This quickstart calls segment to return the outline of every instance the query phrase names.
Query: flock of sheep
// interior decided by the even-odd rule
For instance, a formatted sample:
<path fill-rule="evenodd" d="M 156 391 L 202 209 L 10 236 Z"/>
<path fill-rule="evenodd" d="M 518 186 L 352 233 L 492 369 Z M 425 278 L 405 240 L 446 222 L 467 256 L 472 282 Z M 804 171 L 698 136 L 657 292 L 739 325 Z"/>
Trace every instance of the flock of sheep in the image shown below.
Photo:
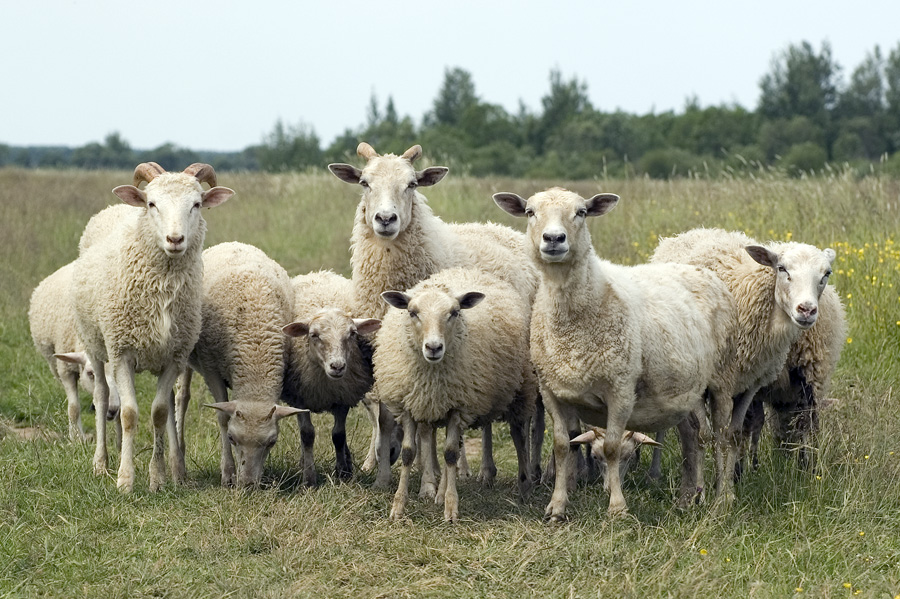
<path fill-rule="evenodd" d="M 507 421 L 516 452 L 518 491 L 524 498 L 540 478 L 545 408 L 552 418 L 553 454 L 544 474 L 555 478 L 546 518 L 565 520 L 568 498 L 584 461 L 581 443 L 605 466 L 610 514 L 627 510 L 621 487 L 622 470 L 640 443 L 658 444 L 642 433 L 677 428 L 683 456 L 679 505 L 686 506 L 703 497 L 703 445 L 713 440 L 717 499 L 729 502 L 746 452 L 753 462 L 768 402 L 777 441 L 808 461 L 817 418 L 846 334 L 842 302 L 828 281 L 835 252 L 799 243 L 760 244 L 738 232 L 699 228 L 662 241 L 648 264 L 626 268 L 597 257 L 586 222 L 613 209 L 620 197 L 606 192 L 587 199 L 557 187 L 525 199 L 513 193 L 494 194 L 496 204 L 511 215 L 528 218 L 526 234 L 492 223 L 446 223 L 435 215 L 418 188 L 436 184 L 449 172 L 446 167 L 413 168 L 422 148 L 381 156 L 365 142 L 357 150 L 366 166 L 328 165 L 335 176 L 362 189 L 351 236 L 351 280 L 326 270 L 293 277 L 258 248 L 233 241 L 203 250 L 206 225 L 200 211 L 226 202 L 235 192 L 217 184 L 215 171 L 203 163 L 172 174 L 152 162 L 137 165 L 133 183 L 112 190 L 123 202 L 91 217 L 80 240 L 78 258 L 45 279 L 34 291 L 29 315 L 34 342 L 67 392 L 70 438 L 84 438 L 78 398 L 78 380 L 92 393 L 97 419 L 93 471 L 104 474 L 108 465 L 106 419 L 115 421 L 120 452 L 117 487 L 127 493 L 134 487 L 134 439 L 139 420 L 134 373 L 147 370 L 158 378 L 150 415 L 154 430 L 149 486 L 155 492 L 166 482 L 166 437 L 170 472 L 175 483 L 185 480 L 185 419 L 193 370 L 202 375 L 215 401 L 221 435 L 221 482 L 227 486 L 258 485 L 268 453 L 278 439 L 280 418 L 297 415 L 302 443 L 301 471 L 305 484 L 316 484 L 311 411 L 332 413 L 336 476 L 348 479 L 354 470 L 344 428 L 350 407 L 363 403 L 374 428 L 363 470 L 377 469 L 375 488 L 391 486 L 391 464 L 400 456 L 399 482 L 389 516 L 403 518 L 412 467 L 421 470 L 420 496 L 444 505 L 445 520 L 459 519 L 458 476 L 468 470 L 462 438 L 467 427 L 482 428 L 481 480 L 489 485 L 497 474 L 492 455 L 492 422 Z M 435 427 L 446 426 L 443 469 L 438 465 Z M 658 447 L 650 473 L 659 475 Z"/>

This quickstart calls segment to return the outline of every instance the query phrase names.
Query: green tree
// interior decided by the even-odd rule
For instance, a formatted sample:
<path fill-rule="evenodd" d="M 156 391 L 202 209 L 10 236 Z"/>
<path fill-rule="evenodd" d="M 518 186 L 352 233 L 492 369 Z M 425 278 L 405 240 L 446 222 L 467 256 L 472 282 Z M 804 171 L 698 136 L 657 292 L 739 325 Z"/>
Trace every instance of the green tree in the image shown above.
<path fill-rule="evenodd" d="M 473 81 L 470 73 L 462 68 L 456 67 L 451 69 L 445 69 L 444 80 L 434 101 L 432 110 L 424 116 L 424 122 L 426 126 L 456 126 L 460 125 L 466 112 L 478 102 Z"/>
<path fill-rule="evenodd" d="M 319 166 L 322 161 L 322 153 L 319 143 L 319 139 L 312 127 L 302 123 L 295 126 L 287 126 L 279 119 L 274 126 L 273 131 L 266 136 L 262 145 L 258 147 L 257 154 L 260 168 L 269 172 L 283 172 L 293 170 L 299 170 L 312 166 Z"/>
<path fill-rule="evenodd" d="M 799 46 L 791 45 L 781 54 L 773 60 L 771 72 L 763 76 L 760 82 L 761 94 L 759 104 L 759 113 L 767 119 L 787 119 L 797 116 L 805 116 L 823 128 L 827 128 L 831 120 L 831 115 L 837 103 L 837 83 L 841 67 L 833 60 L 830 45 L 827 41 L 822 43 L 821 51 L 817 54 L 810 44 L 804 40 Z"/>

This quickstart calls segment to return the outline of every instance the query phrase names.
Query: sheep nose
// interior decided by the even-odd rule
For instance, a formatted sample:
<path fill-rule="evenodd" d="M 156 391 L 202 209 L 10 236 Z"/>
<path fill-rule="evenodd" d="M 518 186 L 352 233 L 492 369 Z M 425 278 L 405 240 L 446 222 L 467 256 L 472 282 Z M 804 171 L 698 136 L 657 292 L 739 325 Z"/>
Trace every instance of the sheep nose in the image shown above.
<path fill-rule="evenodd" d="M 817 306 L 813 306 L 807 303 L 804 303 L 797 306 L 797 312 L 807 317 L 811 317 L 817 314 Z"/>
<path fill-rule="evenodd" d="M 334 373 L 338 374 L 343 372 L 346 366 L 345 363 L 341 362 L 334 361 L 329 363 L 329 367 Z"/>
<path fill-rule="evenodd" d="M 376 213 L 375 217 L 374 217 L 377 222 L 383 226 L 386 226 L 398 220 L 398 217 L 396 213 L 383 214 L 381 213 Z"/>
<path fill-rule="evenodd" d="M 178 236 L 166 236 L 166 241 L 173 245 L 179 245 L 183 242 L 184 242 L 185 237 L 182 235 Z"/>
<path fill-rule="evenodd" d="M 566 236 L 565 232 L 544 232 L 542 236 L 543 240 L 548 243 L 562 243 L 566 241 Z"/>
<path fill-rule="evenodd" d="M 436 354 L 442 351 L 444 346 L 442 342 L 426 342 L 425 345 L 426 350 L 432 354 Z"/>

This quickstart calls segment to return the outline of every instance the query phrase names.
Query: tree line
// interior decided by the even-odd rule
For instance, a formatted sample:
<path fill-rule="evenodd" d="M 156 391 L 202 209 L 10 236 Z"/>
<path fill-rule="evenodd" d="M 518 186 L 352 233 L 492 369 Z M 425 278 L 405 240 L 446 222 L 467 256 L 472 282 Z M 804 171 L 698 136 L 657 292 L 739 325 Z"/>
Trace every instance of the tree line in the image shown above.
<path fill-rule="evenodd" d="M 383 106 L 373 94 L 363 125 L 347 129 L 325 148 L 311 125 L 277 122 L 261 143 L 238 152 L 198 152 L 168 144 L 146 151 L 135 150 L 117 133 L 108 134 L 103 143 L 94 142 L 78 148 L 14 148 L 0 144 L 0 164 L 29 167 L 130 168 L 139 161 L 153 160 L 170 169 L 197 161 L 208 162 L 218 170 L 260 170 L 274 172 L 301 170 L 352 159 L 357 143 L 364 139 L 380 150 L 399 152 L 418 142 L 427 148 L 430 159 L 471 175 L 577 179 L 601 176 L 649 176 L 655 178 L 716 175 L 777 168 L 794 177 L 830 169 L 852 169 L 861 174 L 878 171 L 900 177 L 900 43 L 885 56 L 877 45 L 845 80 L 842 67 L 834 60 L 829 42 L 823 42 L 818 50 L 805 40 L 778 53 L 759 83 L 760 95 L 755 111 L 735 104 L 701 107 L 696 97 L 687 99 L 684 110 L 638 115 L 621 111 L 605 112 L 592 105 L 585 82 L 552 69 L 548 89 L 537 112 L 521 104 L 515 114 L 478 96 L 471 74 L 462 68 L 448 68 L 430 110 L 416 123 L 411 116 L 399 116 L 390 95 Z"/>

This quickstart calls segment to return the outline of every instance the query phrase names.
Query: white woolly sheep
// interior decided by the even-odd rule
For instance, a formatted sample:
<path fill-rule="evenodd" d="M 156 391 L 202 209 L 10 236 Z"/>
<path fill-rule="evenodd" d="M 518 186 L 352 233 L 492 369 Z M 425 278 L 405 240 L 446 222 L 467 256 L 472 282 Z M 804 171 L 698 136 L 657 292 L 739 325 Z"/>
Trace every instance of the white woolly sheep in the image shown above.
<path fill-rule="evenodd" d="M 292 317 L 294 322 L 282 328 L 286 334 L 296 338 L 290 345 L 282 399 L 290 405 L 316 412 L 329 411 L 334 417 L 332 439 L 336 456 L 336 476 L 346 479 L 352 475 L 352 458 L 346 439 L 346 419 L 350 408 L 358 404 L 369 390 L 373 382 L 370 343 L 365 337 L 380 329 L 381 321 L 374 319 L 353 319 L 349 314 L 352 307 L 352 282 L 329 270 L 293 277 L 292 282 L 296 308 Z M 301 467 L 305 484 L 312 486 L 316 481 L 313 449 L 315 430 L 308 411 L 298 415 L 302 447 Z"/>
<path fill-rule="evenodd" d="M 591 455 L 594 461 L 594 465 L 604 482 L 604 488 L 609 492 L 606 460 L 603 451 L 606 433 L 606 429 L 599 427 L 589 426 L 587 431 L 571 439 L 570 443 L 574 445 L 584 444 L 589 446 Z M 619 453 L 619 475 L 622 479 L 628 471 L 636 465 L 639 460 L 641 446 L 646 444 L 656 447 L 660 446 L 659 442 L 642 433 L 633 431 L 625 431 Z"/>
<path fill-rule="evenodd" d="M 742 233 L 715 229 L 699 228 L 662 240 L 650 259 L 652 263 L 676 262 L 709 268 L 724 282 L 735 299 L 738 313 L 738 333 L 736 342 L 735 395 L 733 413 L 728 435 L 734 437 L 733 443 L 744 447 L 744 419 L 754 398 L 761 387 L 774 381 L 783 368 L 791 345 L 798 340 L 802 332 L 817 323 L 819 298 L 827 284 L 835 254 L 832 249 L 821 250 L 813 246 L 792 242 L 761 245 Z M 734 464 L 728 464 L 729 475 L 733 474 Z"/>
<path fill-rule="evenodd" d="M 447 224 L 433 213 L 424 196 L 416 189 L 438 183 L 449 172 L 447 167 L 431 167 L 418 171 L 412 165 L 422 154 L 422 148 L 416 144 L 401 155 L 379 155 L 369 144 L 362 142 L 356 152 L 368 161 L 362 170 L 348 164 L 330 164 L 329 168 L 340 180 L 363 187 L 361 200 L 357 207 L 351 240 L 351 258 L 355 303 L 354 314 L 377 318 L 382 317 L 388 308 L 381 300 L 381 294 L 387 290 L 408 289 L 436 272 L 453 267 L 475 267 L 492 274 L 512 285 L 530 306 L 538 285 L 537 271 L 530 265 L 518 263 L 516 259 L 524 251 L 525 239 L 523 235 L 507 227 L 491 223 Z M 387 454 L 390 435 L 385 433 L 393 428 L 390 415 L 381 410 L 379 417 L 381 430 L 378 454 Z M 490 453 L 489 428 L 485 428 L 482 458 L 482 476 L 489 479 L 495 468 Z M 386 488 L 390 483 L 390 465 L 387 459 L 379 459 L 376 486 Z M 539 464 L 540 445 L 537 445 L 535 463 Z"/>
<path fill-rule="evenodd" d="M 125 223 L 133 221 L 138 217 L 138 211 L 133 210 L 128 204 L 120 203 L 106 207 L 91 218 L 87 224 L 79 240 L 79 255 L 83 253 L 92 245 L 107 237 Z"/>
<path fill-rule="evenodd" d="M 712 416 L 720 431 L 730 419 L 732 379 L 728 366 L 733 359 L 732 337 L 736 318 L 733 300 L 722 282 L 707 270 L 681 265 L 618 266 L 598 258 L 593 248 L 585 217 L 603 215 L 615 206 L 619 198 L 614 194 L 598 194 L 587 200 L 560 188 L 553 188 L 526 199 L 511 193 L 494 194 L 495 202 L 510 215 L 528 217 L 529 256 L 541 271 L 541 285 L 532 308 L 531 355 L 539 378 L 544 404 L 552 416 L 556 471 L 554 491 L 545 516 L 554 521 L 564 520 L 569 488 L 574 486 L 574 447 L 569 442 L 581 433 L 578 417 L 589 424 L 608 427 L 602 450 L 608 464 L 609 513 L 625 512 L 626 504 L 621 488 L 619 460 L 625 429 L 659 431 L 678 424 L 684 455 L 680 504 L 687 504 L 696 496 L 702 475 L 698 432 L 689 415 L 703 406 L 704 390 L 709 390 Z M 728 494 L 722 471 L 730 455 L 722 436 L 716 437 L 717 493 Z"/>
<path fill-rule="evenodd" d="M 279 405 L 289 344 L 281 331 L 284 322 L 291 320 L 293 309 L 293 290 L 287 272 L 260 249 L 243 243 L 227 242 L 206 249 L 203 253 L 202 327 L 199 338 L 189 358 L 190 367 L 202 375 L 216 402 L 207 406 L 218 410 L 221 447 L 221 485 L 254 486 L 259 485 L 266 458 L 279 437 L 279 419 L 299 413 L 297 409 Z M 180 381 L 176 415 L 180 424 L 179 443 L 183 443 L 184 417 L 189 399 L 189 379 Z M 235 468 L 235 453 L 239 467 Z M 232 390 L 229 402 L 228 388 Z"/>
<path fill-rule="evenodd" d="M 784 368 L 773 383 L 762 388 L 751 406 L 745 424 L 749 423 L 749 430 L 744 432 L 751 438 L 750 454 L 754 467 L 758 464 L 757 453 L 760 431 L 764 423 L 762 404 L 771 407 L 772 417 L 770 421 L 775 441 L 782 450 L 796 450 L 801 465 L 808 465 L 811 461 L 810 449 L 814 446 L 813 438 L 818 429 L 818 412 L 834 400 L 828 398 L 831 378 L 838 361 L 847 336 L 847 328 L 845 311 L 838 293 L 830 284 L 823 291 L 819 299 L 817 320 L 815 326 L 802 332 L 799 339 L 791 345 Z"/>
<path fill-rule="evenodd" d="M 445 520 L 456 521 L 458 517 L 457 469 L 462 431 L 471 426 L 479 426 L 502 417 L 508 421 L 518 460 L 519 495 L 525 496 L 531 488 L 527 441 L 527 429 L 537 392 L 528 353 L 527 305 L 513 287 L 497 278 L 475 269 L 448 269 L 435 274 L 406 292 L 388 291 L 383 294 L 384 300 L 396 309 L 388 312 L 377 341 L 373 360 L 377 394 L 400 421 L 404 431 L 400 480 L 391 511 L 391 519 L 402 518 L 407 501 L 409 477 L 416 452 L 416 430 L 418 426 L 424 456 L 428 457 L 434 444 L 434 425 L 447 425 L 444 453 L 446 465 L 439 488 L 435 488 L 435 474 L 430 459 L 422 459 L 422 497 L 434 497 L 438 504 L 443 503 Z"/>
<path fill-rule="evenodd" d="M 88 393 L 93 394 L 95 374 L 87 359 L 76 333 L 75 322 L 75 310 L 72 302 L 74 265 L 69 263 L 45 278 L 34 290 L 30 300 L 29 319 L 30 328 L 35 347 L 48 363 L 51 371 L 64 388 L 67 397 L 68 435 L 71 440 L 86 440 L 81 418 L 81 409 L 78 388 L 79 381 Z M 109 372 L 106 377 L 110 390 L 110 400 L 105 416 L 109 421 L 118 417 L 119 399 Z"/>
<path fill-rule="evenodd" d="M 120 395 L 123 439 L 116 487 L 130 493 L 134 484 L 134 439 L 138 424 L 138 408 L 134 385 L 134 373 L 147 370 L 159 377 L 151 413 L 155 433 L 150 467 L 150 491 L 159 490 L 165 479 L 163 444 L 168 427 L 170 460 L 175 482 L 184 480 L 184 460 L 177 443 L 174 418 L 169 419 L 169 409 L 174 409 L 172 387 L 179 373 L 186 367 L 188 356 L 200 335 L 201 317 L 202 269 L 201 255 L 206 227 L 200 208 L 220 205 L 235 193 L 226 187 L 216 187 L 215 171 L 208 165 L 195 163 L 180 173 L 167 173 L 156 163 L 141 163 L 134 171 L 134 185 L 117 186 L 112 192 L 139 212 L 137 217 L 124 222 L 107 236 L 86 248 L 75 263 L 74 282 L 77 331 L 97 375 L 95 383 L 94 402 L 97 414 L 105 414 L 108 402 L 104 363 L 108 361 Z M 105 428 L 99 425 L 93 463 L 96 474 L 105 472 L 107 465 Z M 141 181 L 148 182 L 144 191 L 137 188 Z M 200 182 L 211 184 L 205 192 Z"/>

